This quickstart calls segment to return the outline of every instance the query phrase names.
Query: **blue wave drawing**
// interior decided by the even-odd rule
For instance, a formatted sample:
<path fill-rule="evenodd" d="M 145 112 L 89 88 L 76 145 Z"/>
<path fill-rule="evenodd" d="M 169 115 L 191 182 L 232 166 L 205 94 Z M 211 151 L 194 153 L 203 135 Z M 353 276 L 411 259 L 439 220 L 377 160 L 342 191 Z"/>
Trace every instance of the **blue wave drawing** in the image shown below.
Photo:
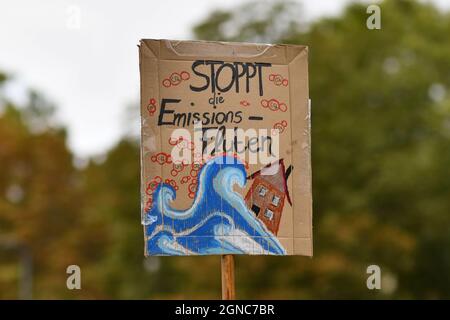
<path fill-rule="evenodd" d="M 285 255 L 286 251 L 277 239 L 255 215 L 247 207 L 242 196 L 232 189 L 236 183 L 239 187 L 245 187 L 247 175 L 244 166 L 237 158 L 228 156 L 221 156 L 209 160 L 201 169 L 198 176 L 198 187 L 192 204 L 187 210 L 178 210 L 171 207 L 170 202 L 176 198 L 176 192 L 172 186 L 162 183 L 158 185 L 153 194 L 153 206 L 144 216 L 142 222 L 145 228 L 146 252 L 150 255 L 195 255 L 218 254 L 262 254 Z"/>

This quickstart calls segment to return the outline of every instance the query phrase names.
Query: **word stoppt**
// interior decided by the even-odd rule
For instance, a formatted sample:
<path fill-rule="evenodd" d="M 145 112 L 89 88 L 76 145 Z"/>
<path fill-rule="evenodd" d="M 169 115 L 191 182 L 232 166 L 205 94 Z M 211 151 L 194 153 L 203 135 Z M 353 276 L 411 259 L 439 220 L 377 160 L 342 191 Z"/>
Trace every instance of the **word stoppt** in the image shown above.
<path fill-rule="evenodd" d="M 203 85 L 198 86 L 190 85 L 191 91 L 200 92 L 210 89 L 212 93 L 221 92 L 226 92 L 234 87 L 236 92 L 238 94 L 244 85 L 246 93 L 250 92 L 251 82 L 256 82 L 260 96 L 263 96 L 263 68 L 272 66 L 272 63 L 265 63 L 255 62 L 251 63 L 237 62 L 229 62 L 210 60 L 195 60 L 192 65 L 192 72 L 197 76 L 203 79 Z"/>

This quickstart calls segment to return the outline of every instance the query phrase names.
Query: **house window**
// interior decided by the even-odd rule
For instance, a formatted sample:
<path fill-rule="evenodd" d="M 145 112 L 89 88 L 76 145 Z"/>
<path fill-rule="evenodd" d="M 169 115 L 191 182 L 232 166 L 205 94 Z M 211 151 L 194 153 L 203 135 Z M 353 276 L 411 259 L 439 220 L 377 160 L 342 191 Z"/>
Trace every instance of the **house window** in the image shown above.
<path fill-rule="evenodd" d="M 267 188 L 266 188 L 263 186 L 261 186 L 259 190 L 259 195 L 260 197 L 264 197 L 265 196 L 267 192 Z"/>
<path fill-rule="evenodd" d="M 264 213 L 264 216 L 269 220 L 273 220 L 274 213 L 270 209 L 266 209 Z"/>
<path fill-rule="evenodd" d="M 274 195 L 272 199 L 272 205 L 275 206 L 275 207 L 279 205 L 280 201 L 280 197 L 275 195 Z"/>
<path fill-rule="evenodd" d="M 260 211 L 260 207 L 254 204 L 253 203 L 251 210 L 257 215 L 258 215 Z"/>

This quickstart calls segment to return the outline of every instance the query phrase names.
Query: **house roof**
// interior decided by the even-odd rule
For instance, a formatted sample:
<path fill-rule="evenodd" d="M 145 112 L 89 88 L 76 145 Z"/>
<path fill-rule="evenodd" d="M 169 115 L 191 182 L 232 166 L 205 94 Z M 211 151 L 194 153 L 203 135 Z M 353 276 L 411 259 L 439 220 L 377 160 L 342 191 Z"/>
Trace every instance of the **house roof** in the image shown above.
<path fill-rule="evenodd" d="M 262 179 L 275 186 L 286 194 L 288 202 L 292 207 L 292 203 L 287 185 L 287 180 L 286 171 L 283 159 L 279 160 L 267 165 L 260 170 L 255 172 L 248 177 L 248 179 L 253 179 L 257 176 L 260 176 Z M 272 173 L 270 169 L 278 169 L 277 171 Z M 274 164 L 278 164 L 278 168 L 274 168 Z M 277 174 L 281 179 L 276 179 Z"/>

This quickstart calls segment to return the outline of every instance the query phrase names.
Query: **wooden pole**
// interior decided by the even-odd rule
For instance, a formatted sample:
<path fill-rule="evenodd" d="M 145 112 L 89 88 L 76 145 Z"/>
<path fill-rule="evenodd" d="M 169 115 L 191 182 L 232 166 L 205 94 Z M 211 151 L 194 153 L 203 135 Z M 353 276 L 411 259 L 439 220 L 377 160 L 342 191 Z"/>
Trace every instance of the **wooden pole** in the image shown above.
<path fill-rule="evenodd" d="M 233 255 L 227 254 L 229 255 L 221 255 L 221 267 L 222 289 L 222 300 L 235 300 L 235 276 L 234 259 Z"/>

